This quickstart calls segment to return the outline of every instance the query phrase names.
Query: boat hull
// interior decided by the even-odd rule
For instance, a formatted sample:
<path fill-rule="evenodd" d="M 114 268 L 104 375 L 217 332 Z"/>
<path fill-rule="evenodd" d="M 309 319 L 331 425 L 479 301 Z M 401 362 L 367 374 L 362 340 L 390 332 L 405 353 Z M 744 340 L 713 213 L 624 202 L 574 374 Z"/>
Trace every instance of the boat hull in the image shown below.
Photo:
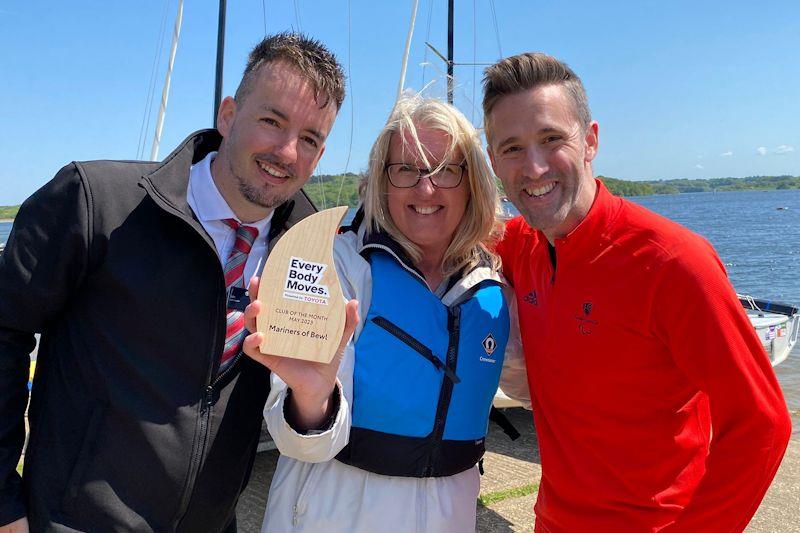
<path fill-rule="evenodd" d="M 776 366 L 785 360 L 789 355 L 797 342 L 800 329 L 800 313 L 790 316 L 774 313 L 762 312 L 755 310 L 747 310 L 747 313 L 766 352 L 769 357 L 772 366 Z"/>

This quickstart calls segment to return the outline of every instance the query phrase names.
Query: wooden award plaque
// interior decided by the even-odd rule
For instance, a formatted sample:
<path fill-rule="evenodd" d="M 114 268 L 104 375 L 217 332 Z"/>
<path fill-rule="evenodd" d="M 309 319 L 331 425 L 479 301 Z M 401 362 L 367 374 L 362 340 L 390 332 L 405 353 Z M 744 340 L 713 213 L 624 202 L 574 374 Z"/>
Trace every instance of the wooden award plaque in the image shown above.
<path fill-rule="evenodd" d="M 257 329 L 265 335 L 260 347 L 261 353 L 326 363 L 331 361 L 340 342 L 345 323 L 345 304 L 333 258 L 333 239 L 348 208 L 344 206 L 325 210 L 307 217 L 289 229 L 279 240 L 269 254 L 263 270 L 259 287 L 258 298 L 262 303 L 262 310 L 257 319 Z"/>

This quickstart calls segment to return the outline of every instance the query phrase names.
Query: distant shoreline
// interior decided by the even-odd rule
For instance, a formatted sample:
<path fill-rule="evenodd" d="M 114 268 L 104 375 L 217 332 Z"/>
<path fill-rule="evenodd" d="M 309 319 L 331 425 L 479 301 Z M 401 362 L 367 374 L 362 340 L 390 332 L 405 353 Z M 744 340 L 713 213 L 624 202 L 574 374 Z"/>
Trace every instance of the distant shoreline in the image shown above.
<path fill-rule="evenodd" d="M 12 218 L 0 218 L 0 222 L 12 222 L 15 220 Z"/>

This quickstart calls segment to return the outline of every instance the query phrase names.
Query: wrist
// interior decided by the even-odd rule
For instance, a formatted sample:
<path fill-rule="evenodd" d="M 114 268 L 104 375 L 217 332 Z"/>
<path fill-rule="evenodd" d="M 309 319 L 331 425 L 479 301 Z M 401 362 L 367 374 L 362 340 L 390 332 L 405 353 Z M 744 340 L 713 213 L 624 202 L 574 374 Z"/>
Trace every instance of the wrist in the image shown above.
<path fill-rule="evenodd" d="M 287 400 L 289 400 L 293 403 L 300 409 L 304 411 L 316 411 L 323 407 L 330 399 L 336 388 L 335 384 L 331 384 L 331 386 L 323 388 L 322 390 L 318 389 L 310 391 L 288 388 Z"/>
<path fill-rule="evenodd" d="M 305 434 L 311 431 L 328 430 L 332 425 L 339 408 L 339 394 L 335 384 L 333 389 L 325 395 L 315 394 L 300 394 L 288 388 L 284 404 L 284 416 L 291 427 L 299 433 Z"/>

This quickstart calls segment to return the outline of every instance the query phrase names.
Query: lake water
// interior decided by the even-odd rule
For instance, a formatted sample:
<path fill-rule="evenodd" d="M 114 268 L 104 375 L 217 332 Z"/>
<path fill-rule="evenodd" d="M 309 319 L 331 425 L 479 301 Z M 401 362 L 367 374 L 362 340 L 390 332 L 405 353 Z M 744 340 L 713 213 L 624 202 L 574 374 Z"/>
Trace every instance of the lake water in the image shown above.
<path fill-rule="evenodd" d="M 11 222 L 0 222 L 0 244 L 5 244 L 7 240 L 9 234 L 11 230 L 12 224 Z"/>
<path fill-rule="evenodd" d="M 706 237 L 713 244 L 725 265 L 732 283 L 737 291 L 758 298 L 777 300 L 800 306 L 800 190 L 770 191 L 751 191 L 648 196 L 630 199 L 681 224 Z M 789 357 L 775 369 L 787 401 L 796 421 L 800 415 L 800 342 Z M 794 432 L 800 432 L 800 427 L 795 423 Z"/>
<path fill-rule="evenodd" d="M 707 238 L 715 247 L 726 266 L 731 280 L 737 291 L 759 298 L 783 301 L 800 306 L 800 194 L 800 190 L 783 191 L 752 191 L 648 196 L 631 198 L 636 202 L 684 225 Z M 800 416 L 800 342 L 789 358 L 777 367 L 776 371 L 791 411 Z M 0 221 L 0 243 L 5 243 L 12 223 Z"/>

